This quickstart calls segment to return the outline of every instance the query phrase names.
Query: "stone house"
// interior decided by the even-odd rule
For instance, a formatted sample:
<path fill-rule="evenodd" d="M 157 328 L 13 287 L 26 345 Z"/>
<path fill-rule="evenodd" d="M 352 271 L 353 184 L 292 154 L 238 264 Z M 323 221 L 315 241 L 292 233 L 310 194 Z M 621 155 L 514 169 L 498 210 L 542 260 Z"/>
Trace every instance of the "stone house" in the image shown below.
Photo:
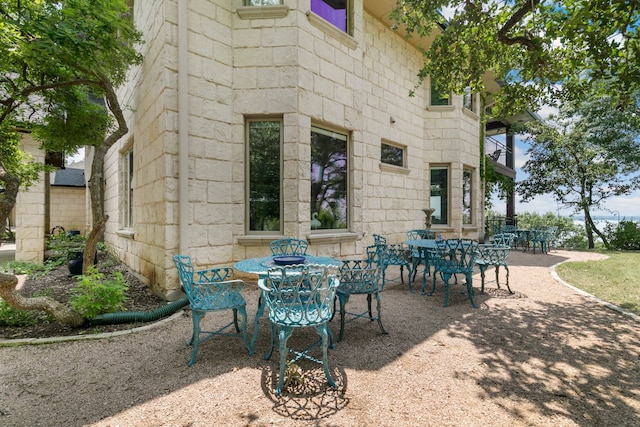
<path fill-rule="evenodd" d="M 123 261 L 146 279 L 153 291 L 170 299 L 181 289 L 172 257 L 176 254 L 189 254 L 198 266 L 231 265 L 242 258 L 268 255 L 268 242 L 283 235 L 308 239 L 312 254 L 337 257 L 361 256 L 377 232 L 393 243 L 405 241 L 407 230 L 425 227 L 425 208 L 435 208 L 432 228 L 445 237 L 479 238 L 483 229 L 483 191 L 480 175 L 482 127 L 478 94 L 442 96 L 428 82 L 415 88 L 422 58 L 416 44 L 392 29 L 388 16 L 395 0 L 173 0 L 163 1 L 137 0 L 133 6 L 135 24 L 145 34 L 144 63 L 132 71 L 127 85 L 121 89 L 121 104 L 129 107 L 127 121 L 131 131 L 107 154 L 105 204 L 109 219 L 104 238 Z"/>

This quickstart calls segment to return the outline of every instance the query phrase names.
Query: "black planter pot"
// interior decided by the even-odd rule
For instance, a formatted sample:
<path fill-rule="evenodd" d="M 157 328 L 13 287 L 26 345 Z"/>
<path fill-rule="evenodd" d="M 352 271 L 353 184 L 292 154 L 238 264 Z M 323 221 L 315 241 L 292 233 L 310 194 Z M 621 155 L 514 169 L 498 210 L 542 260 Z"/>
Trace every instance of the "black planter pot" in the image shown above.
<path fill-rule="evenodd" d="M 69 272 L 72 276 L 81 275 L 83 267 L 83 258 L 84 250 L 74 251 L 69 252 L 68 257 L 68 266 Z M 97 251 L 94 257 L 94 264 L 98 263 L 97 262 Z"/>

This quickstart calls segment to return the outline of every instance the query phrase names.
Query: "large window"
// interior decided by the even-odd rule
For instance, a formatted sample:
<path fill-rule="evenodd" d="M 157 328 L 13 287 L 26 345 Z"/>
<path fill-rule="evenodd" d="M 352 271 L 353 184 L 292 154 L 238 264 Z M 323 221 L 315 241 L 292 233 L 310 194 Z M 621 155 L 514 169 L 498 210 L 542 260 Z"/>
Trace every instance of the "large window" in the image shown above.
<path fill-rule="evenodd" d="M 343 31 L 349 33 L 348 20 L 348 7 L 351 0 L 311 0 L 311 11 L 324 19 Z"/>
<path fill-rule="evenodd" d="M 473 217 L 472 214 L 472 178 L 473 174 L 472 170 L 468 169 L 464 169 L 463 172 L 463 224 L 472 224 Z"/>
<path fill-rule="evenodd" d="M 430 206 L 435 210 L 432 215 L 432 224 L 448 224 L 448 203 L 449 181 L 449 168 L 445 166 L 443 167 L 432 167 L 430 173 L 431 182 L 430 189 Z"/>
<path fill-rule="evenodd" d="M 133 198 L 134 176 L 134 161 L 133 150 L 130 149 L 122 153 L 121 164 L 122 181 L 121 192 L 121 225 L 123 229 L 133 229 Z"/>
<path fill-rule="evenodd" d="M 329 230 L 344 229 L 348 228 L 348 166 L 347 162 L 348 140 L 347 135 L 319 128 L 311 127 L 311 201 L 310 212 L 312 229 Z"/>
<path fill-rule="evenodd" d="M 276 231 L 281 231 L 281 120 L 248 120 L 247 125 L 248 157 L 248 215 L 249 231 L 259 232 Z"/>

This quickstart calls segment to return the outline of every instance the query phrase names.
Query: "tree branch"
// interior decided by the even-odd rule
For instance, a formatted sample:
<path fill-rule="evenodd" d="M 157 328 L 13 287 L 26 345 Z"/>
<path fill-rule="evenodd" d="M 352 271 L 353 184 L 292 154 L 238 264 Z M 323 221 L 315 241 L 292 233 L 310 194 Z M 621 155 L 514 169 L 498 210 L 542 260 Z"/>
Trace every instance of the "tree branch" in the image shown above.
<path fill-rule="evenodd" d="M 522 36 L 510 37 L 507 35 L 515 26 L 517 24 L 540 3 L 540 0 L 531 0 L 529 1 L 525 1 L 521 7 L 517 10 L 498 32 L 498 40 L 503 43 L 509 45 L 520 44 L 526 47 L 530 51 L 534 51 L 538 49 L 538 44 L 534 42 L 533 38 L 529 33 Z"/>

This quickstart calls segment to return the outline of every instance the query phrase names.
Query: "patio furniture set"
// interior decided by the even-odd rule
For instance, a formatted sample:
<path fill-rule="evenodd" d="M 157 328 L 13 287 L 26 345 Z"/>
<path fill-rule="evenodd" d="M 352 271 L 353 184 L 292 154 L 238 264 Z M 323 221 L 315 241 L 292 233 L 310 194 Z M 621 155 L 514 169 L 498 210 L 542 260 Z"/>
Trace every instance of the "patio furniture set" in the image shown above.
<path fill-rule="evenodd" d="M 368 246 L 364 259 L 341 259 L 307 255 L 308 243 L 302 239 L 288 238 L 276 240 L 270 243 L 271 256 L 245 259 L 230 267 L 195 270 L 187 255 L 174 255 L 182 286 L 189 300 L 192 312 L 193 330 L 188 345 L 193 346 L 189 366 L 195 363 L 199 344 L 216 335 L 241 336 L 250 356 L 255 354 L 255 345 L 259 330 L 259 321 L 267 308 L 271 329 L 270 348 L 263 358 L 270 359 L 277 341 L 280 358 L 280 373 L 276 390 L 278 396 L 289 383 L 285 383 L 286 374 L 297 368 L 296 362 L 302 358 L 321 364 L 329 386 L 337 387 L 328 369 L 327 350 L 336 346 L 328 324 L 338 312 L 340 319 L 339 342 L 343 340 L 346 324 L 359 318 L 376 320 L 382 334 L 386 334 L 381 318 L 381 295 L 386 282 L 385 272 L 390 265 L 400 266 L 400 280 L 404 283 L 403 272 L 406 267 L 408 287 L 413 292 L 411 282 L 415 279 L 418 265 L 424 265 L 422 291 L 424 295 L 427 275 L 432 277 L 431 296 L 435 290 L 437 274 L 441 277 L 445 289 L 444 306 L 448 304 L 450 278 L 465 275 L 467 293 L 472 306 L 476 307 L 473 299 L 472 276 L 476 264 L 480 268 L 482 280 L 481 292 L 484 292 L 484 272 L 490 266 L 496 267 L 496 283 L 500 265 L 507 269 L 507 286 L 509 292 L 507 259 L 512 243 L 512 235 L 498 236 L 490 244 L 484 245 L 465 239 L 441 239 L 430 230 L 412 230 L 407 233 L 409 240 L 400 244 L 389 244 L 383 236 L 374 234 L 374 245 Z M 240 291 L 246 286 L 244 280 L 234 279 L 233 269 L 257 275 L 260 292 L 252 336 L 248 337 L 246 302 Z M 314 328 L 320 339 L 301 352 L 288 347 L 287 342 L 293 331 L 301 328 Z M 199 325 L 207 312 L 232 311 L 233 320 L 220 328 L 212 331 L 203 331 Z M 367 295 L 367 309 L 362 312 L 347 311 L 348 303 L 352 295 Z M 320 359 L 312 356 L 309 351 L 319 345 L 323 354 Z M 375 297 L 376 311 L 374 316 L 372 304 Z M 287 361 L 288 354 L 294 354 L 293 360 Z"/>

